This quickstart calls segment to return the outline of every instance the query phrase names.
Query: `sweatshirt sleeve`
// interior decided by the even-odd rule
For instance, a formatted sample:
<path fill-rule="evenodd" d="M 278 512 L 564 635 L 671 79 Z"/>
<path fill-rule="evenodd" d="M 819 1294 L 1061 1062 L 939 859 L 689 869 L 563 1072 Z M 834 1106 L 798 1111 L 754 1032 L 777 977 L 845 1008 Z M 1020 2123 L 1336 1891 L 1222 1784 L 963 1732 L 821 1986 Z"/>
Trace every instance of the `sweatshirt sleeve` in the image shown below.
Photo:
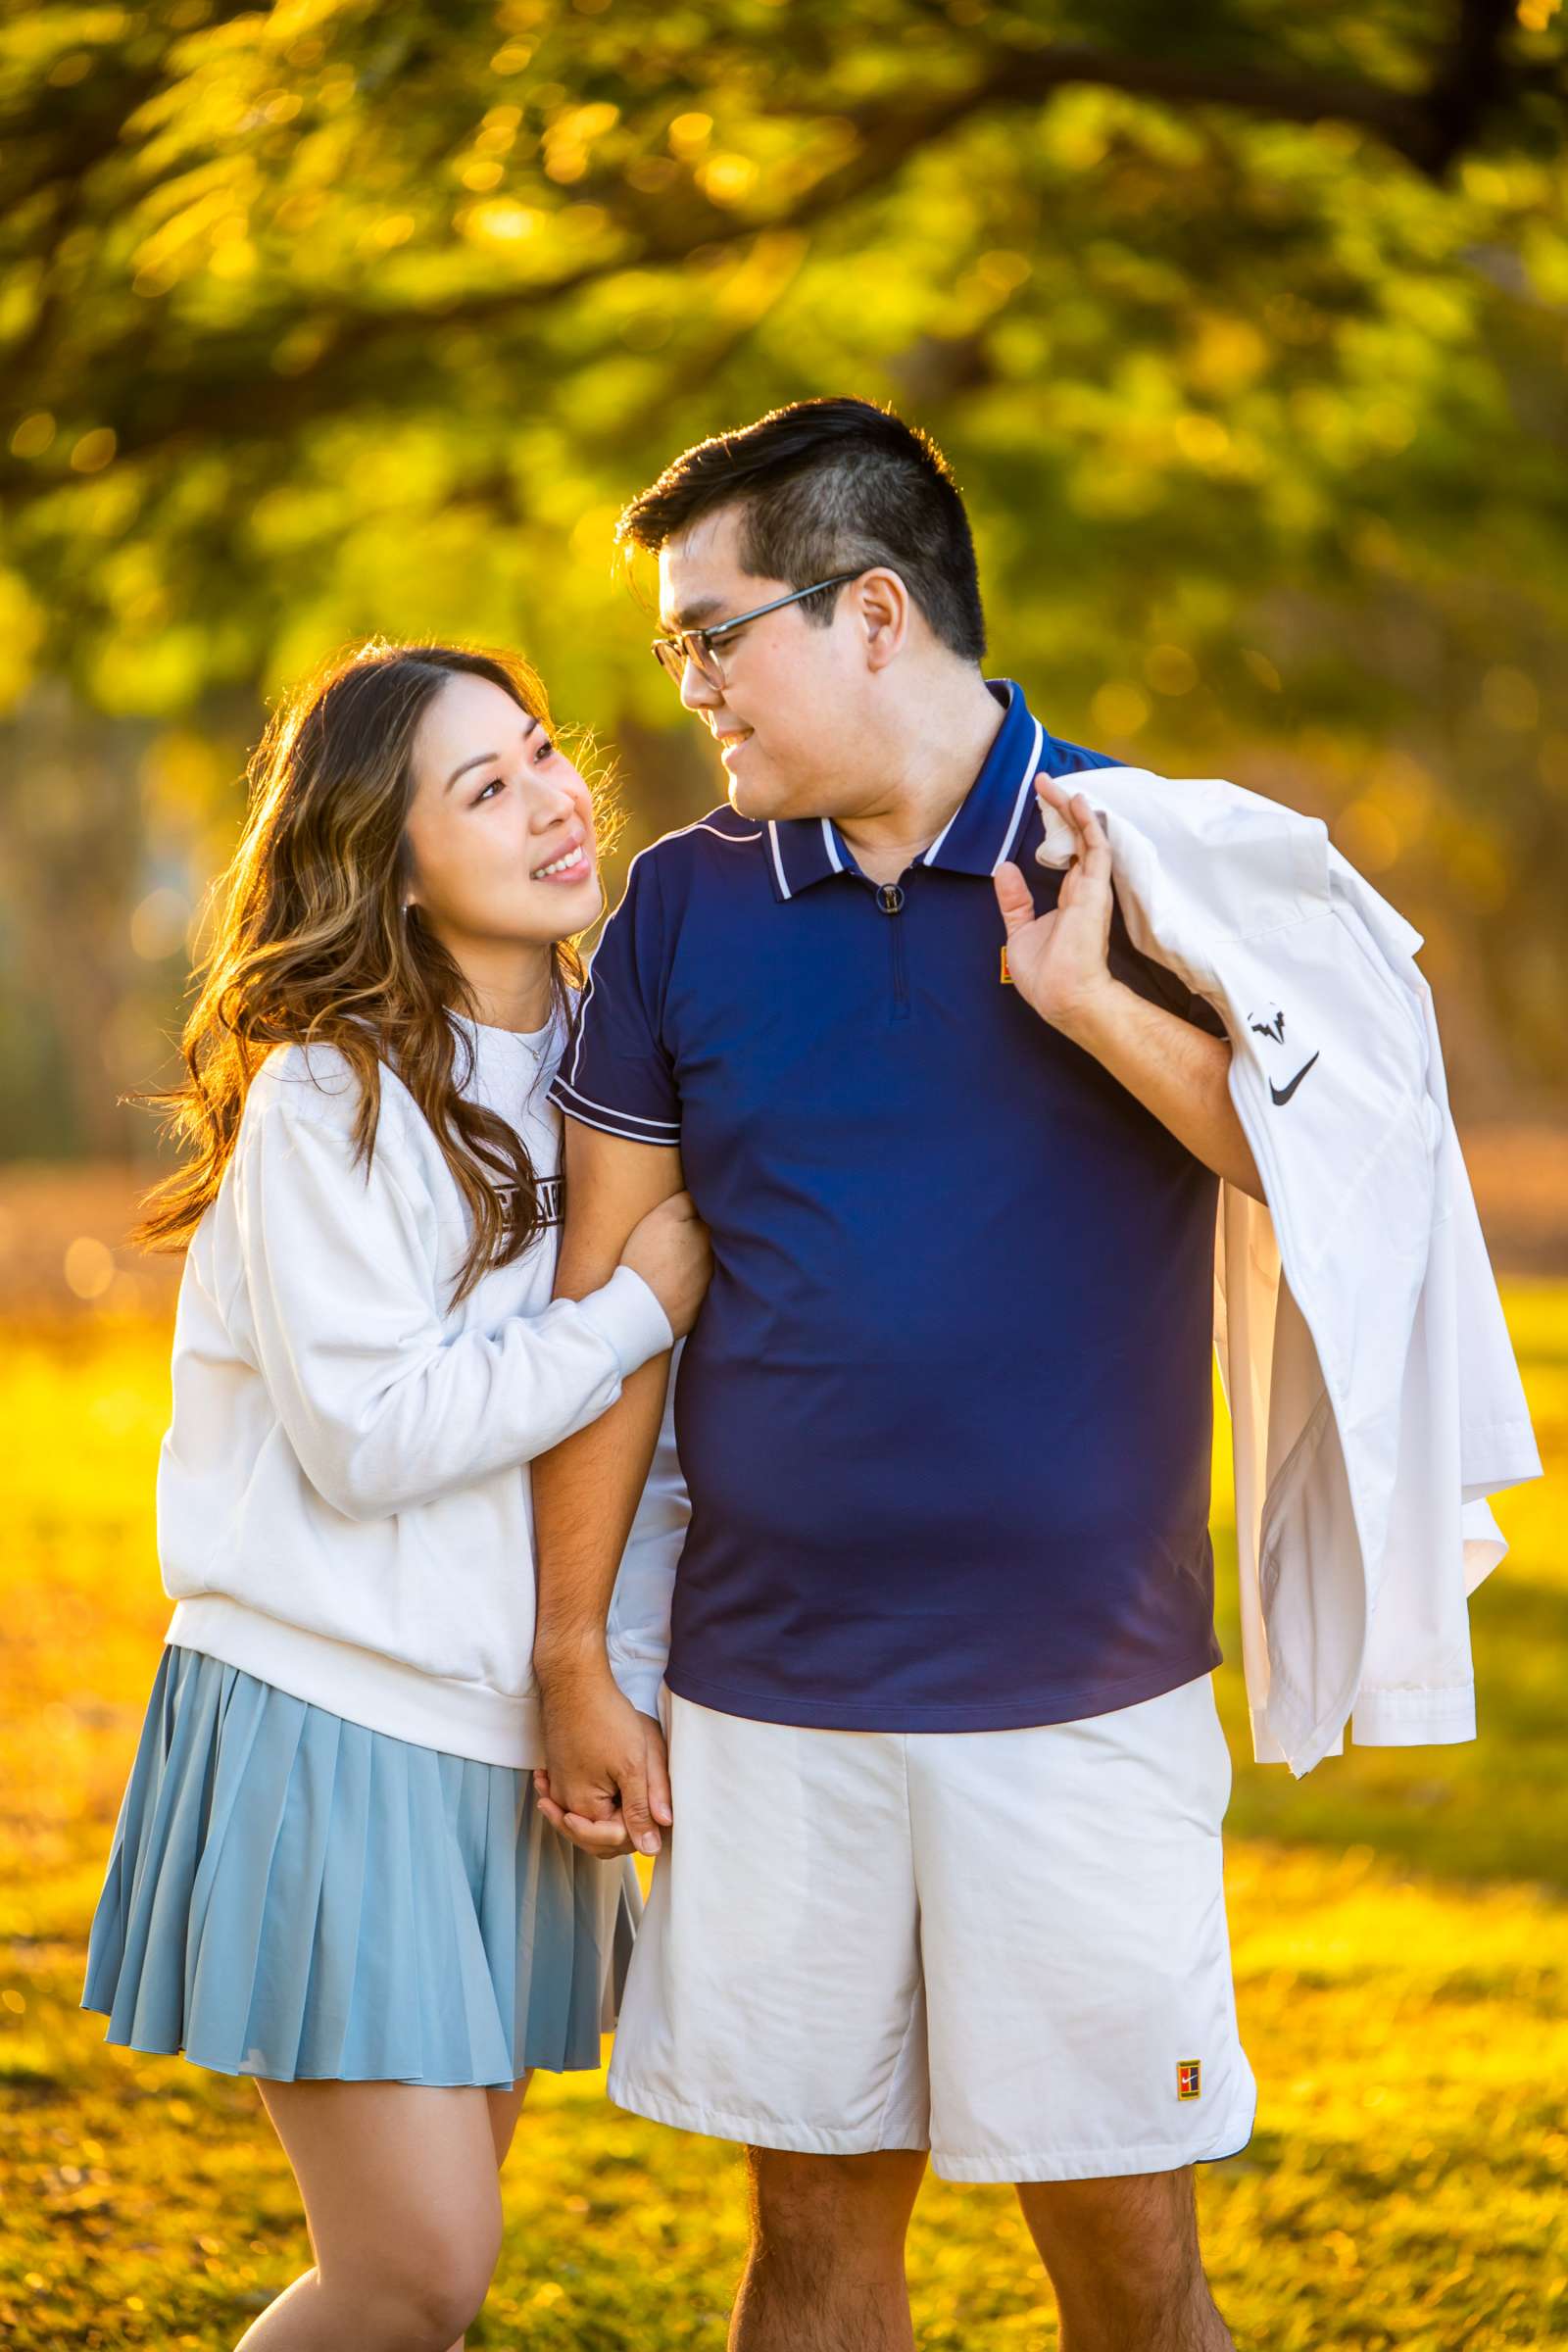
<path fill-rule="evenodd" d="M 354 1163 L 351 1134 L 274 1102 L 251 1104 L 234 1162 L 237 1232 L 258 1361 L 282 1427 L 307 1476 L 325 1501 L 351 1519 L 381 1518 L 537 1456 L 593 1421 L 615 1401 L 625 1377 L 672 1345 L 672 1329 L 652 1288 L 627 1266 L 580 1301 L 557 1300 L 539 1312 L 451 1337 L 443 1329 L 432 1254 L 415 1203 L 395 1173 L 384 1119 L 368 1170 Z"/>

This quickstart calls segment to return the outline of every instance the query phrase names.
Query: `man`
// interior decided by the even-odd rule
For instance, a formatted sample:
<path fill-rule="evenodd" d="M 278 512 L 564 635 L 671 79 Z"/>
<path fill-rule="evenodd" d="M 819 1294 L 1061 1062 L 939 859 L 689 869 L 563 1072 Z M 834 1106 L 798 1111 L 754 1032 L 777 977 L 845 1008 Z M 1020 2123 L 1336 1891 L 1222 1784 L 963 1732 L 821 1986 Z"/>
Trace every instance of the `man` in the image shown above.
<path fill-rule="evenodd" d="M 948 2179 L 1013 2181 L 1060 2304 L 1066 2352 L 1211 2352 L 1230 2343 L 1198 2256 L 1192 2167 L 1247 2143 L 1256 2093 L 1236 2033 L 1219 1849 L 1231 1766 L 1215 1714 L 1209 1495 L 1213 1237 L 1219 1177 L 1262 1196 L 1226 1086 L 1230 1050 L 1217 1014 L 1131 948 L 1110 894 L 1108 847 L 1087 797 L 1056 780 L 1111 762 L 1046 734 L 1011 682 L 989 682 L 973 547 L 959 493 L 933 444 L 879 409 L 838 400 L 802 404 L 688 452 L 627 510 L 624 534 L 659 556 L 665 667 L 721 748 L 730 804 L 642 854 L 597 954 L 580 1034 L 554 1090 L 569 1123 L 563 1295 L 601 1283 L 639 1215 L 686 1184 L 712 1234 L 715 1276 L 677 1379 L 676 1422 L 693 1513 L 676 1579 L 667 1682 L 669 1742 L 615 1690 L 604 1655 L 605 1608 L 663 1410 L 664 1366 L 633 1376 L 612 1412 L 534 1466 L 550 1812 L 591 1850 L 662 1852 L 617 2039 L 611 2093 L 632 2110 L 748 2145 L 756 2230 L 730 2341 L 741 2352 L 878 2352 L 911 2343 L 902 2246 L 927 2155 Z M 1067 877 L 1037 864 L 1044 800 L 1078 831 Z"/>

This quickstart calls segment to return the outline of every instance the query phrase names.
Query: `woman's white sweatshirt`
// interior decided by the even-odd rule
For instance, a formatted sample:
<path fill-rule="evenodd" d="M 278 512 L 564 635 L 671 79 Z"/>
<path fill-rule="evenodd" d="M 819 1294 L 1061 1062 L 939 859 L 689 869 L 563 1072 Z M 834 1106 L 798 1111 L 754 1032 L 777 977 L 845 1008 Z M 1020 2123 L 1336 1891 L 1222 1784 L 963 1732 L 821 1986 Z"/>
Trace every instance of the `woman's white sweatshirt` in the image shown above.
<path fill-rule="evenodd" d="M 605 1412 L 634 1369 L 672 1347 L 671 1327 L 652 1288 L 627 1267 L 580 1301 L 551 1300 L 562 1215 L 561 1113 L 545 1099 L 563 1040 L 554 1026 L 528 1037 L 454 1016 L 461 1091 L 503 1115 L 525 1140 L 549 1223 L 522 1257 L 485 1272 L 455 1312 L 447 1303 L 470 1238 L 467 1209 L 421 1110 L 386 1063 L 371 1168 L 352 1164 L 359 1083 L 335 1047 L 276 1047 L 253 1079 L 230 1162 L 190 1242 L 178 1298 L 172 1353 L 172 1414 L 158 1472 L 158 1543 L 165 1589 L 177 1603 L 166 1637 L 379 1732 L 481 1761 L 527 1767 L 543 1760 L 534 1674 L 535 1570 L 529 1462 Z M 610 1627 L 611 1666 L 634 1704 L 654 1714 L 667 1647 L 669 1593 L 688 1511 L 667 1409 L 659 1453 L 620 1570 Z"/>

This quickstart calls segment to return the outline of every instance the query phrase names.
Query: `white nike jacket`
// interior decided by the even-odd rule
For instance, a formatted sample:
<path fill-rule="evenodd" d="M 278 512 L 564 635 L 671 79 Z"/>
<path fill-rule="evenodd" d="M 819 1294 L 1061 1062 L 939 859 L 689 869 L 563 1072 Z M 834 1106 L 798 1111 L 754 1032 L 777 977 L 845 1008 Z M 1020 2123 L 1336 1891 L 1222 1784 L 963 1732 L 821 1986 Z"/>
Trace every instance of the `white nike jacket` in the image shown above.
<path fill-rule="evenodd" d="M 1257 1759 L 1287 1762 L 1298 1778 L 1341 1747 L 1348 1721 L 1358 1744 L 1453 1743 L 1476 1736 L 1467 1597 L 1508 1548 L 1485 1498 L 1543 1471 L 1449 1106 L 1430 987 L 1413 959 L 1422 937 L 1332 848 L 1324 824 L 1224 780 L 1171 779 L 1129 767 L 1075 778 L 1098 808 L 1110 845 L 1114 889 L 1132 941 L 1217 1008 L 1234 1047 L 1229 1085 L 1268 1203 L 1222 1183 L 1216 1248 L 1215 1345 L 1233 1428 L 1244 1667 Z M 1075 847 L 1071 827 L 1046 803 L 1042 863 L 1064 866 Z"/>

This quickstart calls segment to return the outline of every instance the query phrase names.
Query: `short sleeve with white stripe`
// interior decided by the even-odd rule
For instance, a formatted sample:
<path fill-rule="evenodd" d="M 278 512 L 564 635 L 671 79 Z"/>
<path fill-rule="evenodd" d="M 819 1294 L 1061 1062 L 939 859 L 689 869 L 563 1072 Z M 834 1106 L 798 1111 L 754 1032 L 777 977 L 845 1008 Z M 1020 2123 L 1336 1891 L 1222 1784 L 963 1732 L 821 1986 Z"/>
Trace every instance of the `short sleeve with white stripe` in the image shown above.
<path fill-rule="evenodd" d="M 646 853 L 633 861 L 621 901 L 608 922 L 593 956 L 575 1037 L 550 1089 L 550 1097 L 568 1117 L 629 1141 L 671 1147 L 680 1141 L 680 1104 L 670 1056 L 661 1037 L 659 1009 L 662 995 L 664 953 L 663 913 L 655 863 Z"/>

